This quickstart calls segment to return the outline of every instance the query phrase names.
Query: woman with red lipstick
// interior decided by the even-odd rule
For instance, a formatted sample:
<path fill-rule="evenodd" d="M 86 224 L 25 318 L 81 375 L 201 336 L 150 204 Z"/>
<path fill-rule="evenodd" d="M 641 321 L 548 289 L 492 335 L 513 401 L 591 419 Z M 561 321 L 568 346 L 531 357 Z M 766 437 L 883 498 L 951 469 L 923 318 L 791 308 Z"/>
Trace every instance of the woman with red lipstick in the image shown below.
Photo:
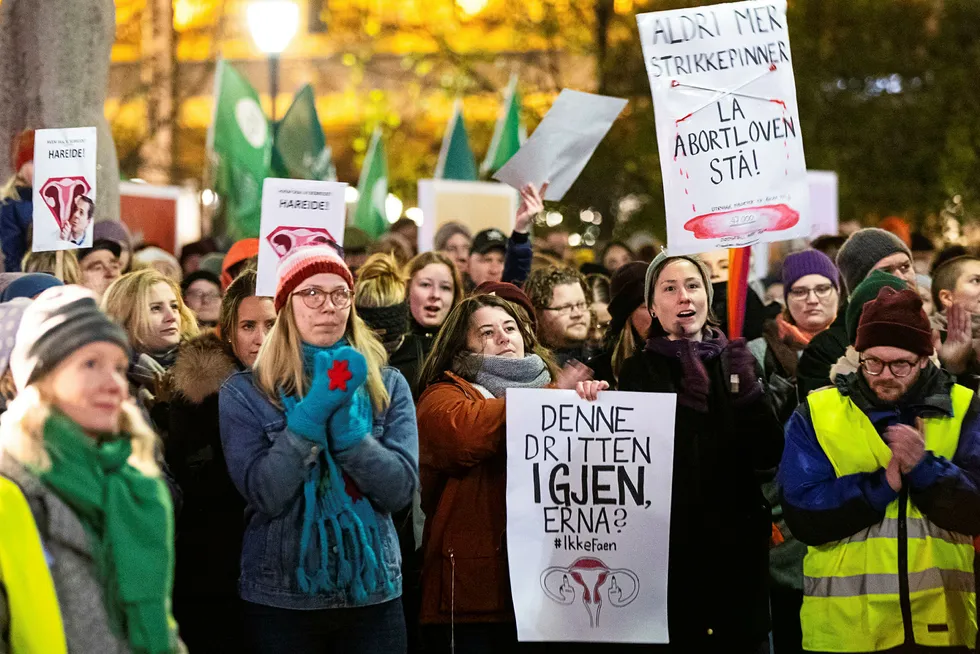
<path fill-rule="evenodd" d="M 230 479 L 220 439 L 219 410 L 219 391 L 223 383 L 234 373 L 251 367 L 276 317 L 272 298 L 255 296 L 257 274 L 254 268 L 248 268 L 228 286 L 220 306 L 217 334 L 209 332 L 181 344 L 172 372 L 174 394 L 170 407 L 170 430 L 165 457 L 183 493 L 184 507 L 177 523 L 176 564 L 174 595 L 174 612 L 181 626 L 182 638 L 191 651 L 241 651 L 245 650 L 242 608 L 237 589 L 243 530 L 245 503 Z"/>
<path fill-rule="evenodd" d="M 663 251 L 648 267 L 645 279 L 645 304 L 653 318 L 646 347 L 623 363 L 619 379 L 619 391 L 677 393 L 668 574 L 668 622 L 671 643 L 663 652 L 711 654 L 756 654 L 769 651 L 768 547 L 771 533 L 770 512 L 754 473 L 778 465 L 783 446 L 782 430 L 768 403 L 754 357 L 742 338 L 729 343 L 717 327 L 711 312 L 712 288 L 707 267 L 695 256 L 670 256 Z"/>

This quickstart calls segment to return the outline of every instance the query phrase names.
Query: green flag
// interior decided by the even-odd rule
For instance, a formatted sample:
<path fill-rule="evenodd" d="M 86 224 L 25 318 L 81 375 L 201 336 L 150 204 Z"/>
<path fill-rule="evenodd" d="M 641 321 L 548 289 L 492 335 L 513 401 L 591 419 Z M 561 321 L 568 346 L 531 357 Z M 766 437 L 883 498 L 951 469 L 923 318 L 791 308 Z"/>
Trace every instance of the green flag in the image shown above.
<path fill-rule="evenodd" d="M 505 97 L 501 113 L 498 118 L 487 155 L 481 165 L 480 171 L 482 175 L 489 176 L 499 170 L 520 148 L 527 139 L 526 128 L 521 119 L 521 98 L 517 88 L 517 78 L 516 74 L 511 77 Z"/>
<path fill-rule="evenodd" d="M 446 130 L 443 141 L 435 174 L 435 179 L 442 179 L 466 181 L 477 181 L 477 171 L 474 156 L 470 147 L 468 137 L 462 117 L 461 102 L 458 98 L 455 103 L 453 113 Z"/>
<path fill-rule="evenodd" d="M 230 64 L 222 60 L 218 64 L 215 77 L 214 113 L 208 136 L 208 148 L 216 160 L 215 188 L 224 200 L 229 231 L 237 238 L 259 236 L 262 182 L 270 173 L 270 166 L 272 142 L 269 123 L 259 103 L 258 93 Z"/>
<path fill-rule="evenodd" d="M 370 237 L 375 238 L 387 231 L 389 224 L 386 217 L 385 206 L 388 193 L 387 181 L 388 176 L 387 161 L 382 141 L 380 128 L 376 128 L 374 133 L 362 168 L 358 185 L 359 196 L 352 224 L 367 233 Z"/>
<path fill-rule="evenodd" d="M 332 162 L 332 151 L 327 145 L 317 113 L 313 88 L 308 84 L 297 93 L 291 106 L 281 121 L 276 125 L 274 143 L 272 154 L 272 172 L 277 177 L 283 178 L 336 181 L 336 171 Z"/>

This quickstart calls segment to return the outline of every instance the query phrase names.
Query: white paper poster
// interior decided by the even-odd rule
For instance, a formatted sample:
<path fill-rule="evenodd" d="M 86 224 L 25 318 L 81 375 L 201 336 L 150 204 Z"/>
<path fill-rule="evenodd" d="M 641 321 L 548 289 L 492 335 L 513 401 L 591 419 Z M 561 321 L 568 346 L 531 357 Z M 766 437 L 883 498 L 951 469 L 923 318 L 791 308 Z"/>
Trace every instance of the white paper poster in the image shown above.
<path fill-rule="evenodd" d="M 263 187 L 256 295 L 271 297 L 275 295 L 277 280 L 277 269 L 280 259 L 296 248 L 333 242 L 343 245 L 346 212 L 345 195 L 346 183 L 290 179 L 266 178 Z"/>
<path fill-rule="evenodd" d="M 448 180 L 418 180 L 418 207 L 423 211 L 424 219 L 418 230 L 418 252 L 425 252 L 434 249 L 434 238 L 440 227 L 449 222 L 456 222 L 468 228 L 473 235 L 485 229 L 496 228 L 508 235 L 513 231 L 518 205 L 518 193 L 508 185 L 491 182 L 479 182 Z"/>
<path fill-rule="evenodd" d="M 97 131 L 95 127 L 35 130 L 33 203 L 33 231 L 32 250 L 36 252 L 75 249 L 91 246 L 93 227 L 97 213 L 96 202 Z"/>
<path fill-rule="evenodd" d="M 811 223 L 810 238 L 814 239 L 823 235 L 837 235 L 839 231 L 839 209 L 838 176 L 835 171 L 808 171 L 808 180 L 810 193 Z"/>
<path fill-rule="evenodd" d="M 518 151 L 492 178 L 518 189 L 529 183 L 539 186 L 547 181 L 549 186 L 543 199 L 549 201 L 560 201 L 578 177 L 602 140 L 627 104 L 627 100 L 566 89 L 560 93 L 549 111 L 530 137 Z"/>
<path fill-rule="evenodd" d="M 810 236 L 808 187 L 784 0 L 753 0 L 744 2 L 649 13 L 636 16 L 655 108 L 658 144 L 664 185 L 669 250 L 672 254 L 693 253 Z"/>
<path fill-rule="evenodd" d="M 507 537 L 510 577 L 520 641 L 559 641 L 647 643 L 668 643 L 666 596 L 676 395 L 606 391 L 594 402 L 583 401 L 572 391 L 533 389 L 507 390 Z"/>

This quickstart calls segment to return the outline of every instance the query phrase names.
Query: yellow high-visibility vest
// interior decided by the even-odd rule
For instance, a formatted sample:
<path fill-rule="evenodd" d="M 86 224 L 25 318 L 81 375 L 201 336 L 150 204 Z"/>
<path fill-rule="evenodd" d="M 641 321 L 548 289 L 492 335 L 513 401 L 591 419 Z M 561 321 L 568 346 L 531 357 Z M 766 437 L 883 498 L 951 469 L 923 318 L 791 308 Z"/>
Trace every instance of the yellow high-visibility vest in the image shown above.
<path fill-rule="evenodd" d="M 0 477 L 0 581 L 5 587 L 10 617 L 10 651 L 14 654 L 67 654 L 67 648 L 61 614 L 52 578 L 46 561 L 37 527 L 26 500 L 17 485 L 4 477 Z"/>
<path fill-rule="evenodd" d="M 884 520 L 845 539 L 809 549 L 804 560 L 804 601 L 801 613 L 804 649 L 810 651 L 839 652 L 876 652 L 903 645 L 905 634 L 901 604 L 898 553 L 900 528 L 904 525 L 907 543 L 908 581 L 912 633 L 916 644 L 935 647 L 965 646 L 975 648 L 977 625 L 972 537 L 944 530 L 930 521 L 907 499 L 903 523 L 899 498 L 888 505 Z M 834 387 L 808 395 L 810 414 L 818 442 L 839 476 L 874 472 L 888 465 L 892 453 L 863 411 Z M 959 385 L 952 386 L 953 417 L 924 419 L 925 448 L 937 455 L 951 460 L 956 450 L 963 420 L 974 393 Z"/>

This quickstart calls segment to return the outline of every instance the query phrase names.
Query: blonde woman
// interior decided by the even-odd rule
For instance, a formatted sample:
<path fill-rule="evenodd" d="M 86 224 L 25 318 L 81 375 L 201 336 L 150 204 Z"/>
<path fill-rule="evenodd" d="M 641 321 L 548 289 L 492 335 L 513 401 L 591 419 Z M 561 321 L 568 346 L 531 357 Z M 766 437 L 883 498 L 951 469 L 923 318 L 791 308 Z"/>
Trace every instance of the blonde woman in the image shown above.
<path fill-rule="evenodd" d="M 407 284 L 398 261 L 393 254 L 377 253 L 370 256 L 358 270 L 357 281 L 354 290 L 354 302 L 358 314 L 375 333 L 382 342 L 388 355 L 393 355 L 404 344 L 409 324 L 406 298 Z"/>
<path fill-rule="evenodd" d="M 299 247 L 280 261 L 274 305 L 279 315 L 259 354 L 253 370 L 235 374 L 223 386 L 218 397 L 222 445 L 232 480 L 247 503 L 239 592 L 246 605 L 246 636 L 257 652 L 320 652 L 397 653 L 406 651 L 405 624 L 401 606 L 402 583 L 398 543 L 390 514 L 408 505 L 418 484 L 418 441 L 414 406 L 407 382 L 396 370 L 386 367 L 386 351 L 376 335 L 359 318 L 352 302 L 354 279 L 339 254 L 329 245 Z"/>
<path fill-rule="evenodd" d="M 23 258 L 22 269 L 24 273 L 45 273 L 55 276 L 67 285 L 82 284 L 81 270 L 74 250 L 61 251 L 62 260 L 59 271 L 58 259 L 59 252 L 30 252 Z"/>
<path fill-rule="evenodd" d="M 406 267 L 406 274 L 408 278 L 408 306 L 411 318 L 410 329 L 411 335 L 403 348 L 392 356 L 391 363 L 401 371 L 409 381 L 416 399 L 422 390 L 418 388 L 418 374 L 425 359 L 430 353 L 436 336 L 452 310 L 462 301 L 464 294 L 462 279 L 453 261 L 441 252 L 432 251 L 420 254 L 412 259 Z"/>
<path fill-rule="evenodd" d="M 125 332 L 100 312 L 93 293 L 77 286 L 48 289 L 25 311 L 9 366 L 19 393 L 0 422 L 0 559 L 0 651 L 27 652 L 168 653 L 182 651 L 169 610 L 173 562 L 173 508 L 154 458 L 155 436 L 128 395 L 125 374 L 128 362 L 128 345 Z"/>
<path fill-rule="evenodd" d="M 106 314 L 125 328 L 134 350 L 128 373 L 132 392 L 149 410 L 154 425 L 162 435 L 168 432 L 170 384 L 168 372 L 175 362 L 180 343 L 197 336 L 199 331 L 195 316 L 184 303 L 178 284 L 155 269 L 147 268 L 127 274 L 117 279 L 106 291 L 102 301 L 102 307 Z"/>

